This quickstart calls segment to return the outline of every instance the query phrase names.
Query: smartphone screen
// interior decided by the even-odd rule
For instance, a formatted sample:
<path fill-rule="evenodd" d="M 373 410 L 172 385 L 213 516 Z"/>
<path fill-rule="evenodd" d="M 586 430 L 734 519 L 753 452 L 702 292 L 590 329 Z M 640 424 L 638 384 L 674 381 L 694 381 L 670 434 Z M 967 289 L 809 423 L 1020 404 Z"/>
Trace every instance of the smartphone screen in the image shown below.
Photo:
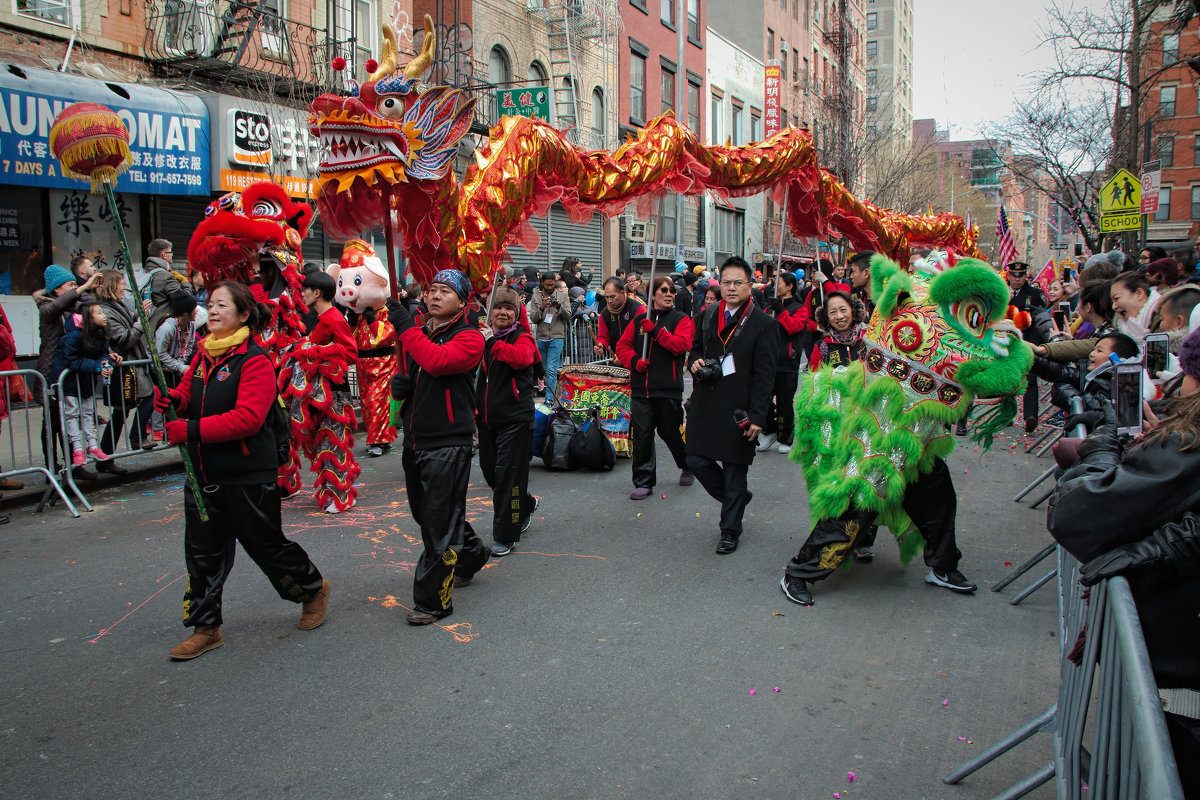
<path fill-rule="evenodd" d="M 1117 364 L 1113 384 L 1114 402 L 1118 428 L 1118 434 L 1136 435 L 1141 433 L 1143 425 L 1142 409 L 1142 383 L 1143 369 L 1140 364 Z"/>
<path fill-rule="evenodd" d="M 1060 309 L 1056 309 L 1053 314 L 1054 323 L 1059 331 L 1066 332 L 1068 328 L 1068 315 Z"/>
<path fill-rule="evenodd" d="M 1146 369 L 1152 377 L 1156 377 L 1167 367 L 1168 359 L 1168 336 L 1164 334 L 1150 334 L 1144 339 L 1144 362 Z"/>

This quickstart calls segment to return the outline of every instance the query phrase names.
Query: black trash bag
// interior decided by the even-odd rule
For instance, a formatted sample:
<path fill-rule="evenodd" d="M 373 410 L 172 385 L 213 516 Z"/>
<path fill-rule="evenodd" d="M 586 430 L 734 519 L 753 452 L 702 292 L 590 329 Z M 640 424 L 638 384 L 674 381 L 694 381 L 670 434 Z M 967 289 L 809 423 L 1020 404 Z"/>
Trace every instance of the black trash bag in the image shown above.
<path fill-rule="evenodd" d="M 551 418 L 542 455 L 544 464 L 547 469 L 564 471 L 569 470 L 573 467 L 570 457 L 571 443 L 578 429 L 569 412 L 560 408 L 555 410 Z"/>
<path fill-rule="evenodd" d="M 594 407 L 589 411 L 590 418 L 572 437 L 569 449 L 569 458 L 572 468 L 594 471 L 609 471 L 614 468 L 616 460 L 615 450 L 602 429 L 599 419 L 599 407 Z"/>

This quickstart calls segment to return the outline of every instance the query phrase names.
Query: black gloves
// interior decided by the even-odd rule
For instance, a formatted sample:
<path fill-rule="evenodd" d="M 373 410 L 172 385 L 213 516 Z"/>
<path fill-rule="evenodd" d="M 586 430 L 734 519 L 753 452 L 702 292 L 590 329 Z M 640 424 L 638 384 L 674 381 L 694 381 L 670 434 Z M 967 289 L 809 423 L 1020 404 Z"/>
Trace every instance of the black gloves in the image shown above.
<path fill-rule="evenodd" d="M 1170 567 L 1177 575 L 1192 575 L 1200 572 L 1200 518 L 1188 511 L 1179 522 L 1167 524 L 1140 542 L 1122 546 L 1091 560 L 1081 568 L 1081 582 L 1086 586 L 1091 586 L 1103 579 L 1119 574 L 1136 567 Z"/>
<path fill-rule="evenodd" d="M 1111 404 L 1105 403 L 1101 408 L 1102 422 L 1079 447 L 1078 451 L 1080 462 L 1104 469 L 1114 467 L 1119 463 L 1121 448 L 1116 434 L 1117 424 L 1115 412 Z"/>
<path fill-rule="evenodd" d="M 397 400 L 405 400 L 410 392 L 412 385 L 412 381 L 410 376 L 403 373 L 397 372 L 391 380 L 389 385 L 391 396 Z M 409 320 L 411 324 L 411 316 Z"/>
<path fill-rule="evenodd" d="M 408 310 L 403 304 L 397 303 L 394 306 L 389 303 L 387 306 L 389 320 L 398 335 L 411 328 L 417 327 Z"/>
<path fill-rule="evenodd" d="M 1088 411 L 1083 411 L 1077 414 L 1071 415 L 1066 419 L 1064 429 L 1070 434 L 1077 425 L 1083 425 L 1086 431 L 1090 433 L 1099 425 L 1104 422 L 1104 412 L 1097 410 L 1090 410 Z"/>

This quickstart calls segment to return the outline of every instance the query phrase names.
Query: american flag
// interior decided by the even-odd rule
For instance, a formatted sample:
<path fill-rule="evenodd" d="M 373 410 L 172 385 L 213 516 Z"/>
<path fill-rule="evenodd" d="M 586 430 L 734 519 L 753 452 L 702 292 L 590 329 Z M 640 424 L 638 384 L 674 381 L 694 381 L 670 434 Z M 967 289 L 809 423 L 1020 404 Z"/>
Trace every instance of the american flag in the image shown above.
<path fill-rule="evenodd" d="M 997 235 L 1000 251 L 1000 266 L 1005 266 L 1018 259 L 1018 252 L 1014 243 L 1011 230 L 1002 201 L 999 207 L 997 230 Z"/>

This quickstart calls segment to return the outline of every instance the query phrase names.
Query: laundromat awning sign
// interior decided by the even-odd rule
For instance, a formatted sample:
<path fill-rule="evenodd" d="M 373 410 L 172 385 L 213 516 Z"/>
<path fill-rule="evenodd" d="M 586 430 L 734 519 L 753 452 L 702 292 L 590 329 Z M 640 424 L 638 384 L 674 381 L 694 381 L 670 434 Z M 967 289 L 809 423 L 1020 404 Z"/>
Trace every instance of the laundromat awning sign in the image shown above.
<path fill-rule="evenodd" d="M 0 66 L 0 183 L 58 188 L 80 188 L 80 182 L 64 176 L 48 145 L 49 131 L 58 112 L 71 103 L 85 100 L 104 103 L 115 111 L 130 131 L 131 166 L 118 180 L 114 188 L 120 192 L 175 195 L 209 195 L 210 131 L 207 108 L 198 97 L 135 84 L 121 84 L 5 64 Z"/>

